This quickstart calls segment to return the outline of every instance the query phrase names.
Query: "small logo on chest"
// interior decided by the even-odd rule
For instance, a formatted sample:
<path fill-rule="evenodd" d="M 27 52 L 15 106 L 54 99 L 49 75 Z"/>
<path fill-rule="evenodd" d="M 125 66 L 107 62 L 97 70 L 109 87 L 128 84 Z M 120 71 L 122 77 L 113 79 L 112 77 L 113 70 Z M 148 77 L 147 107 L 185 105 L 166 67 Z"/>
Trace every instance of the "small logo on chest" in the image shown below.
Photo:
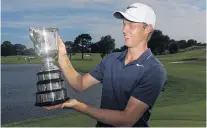
<path fill-rule="evenodd" d="M 143 65 L 137 64 L 135 65 L 138 67 L 145 67 Z"/>

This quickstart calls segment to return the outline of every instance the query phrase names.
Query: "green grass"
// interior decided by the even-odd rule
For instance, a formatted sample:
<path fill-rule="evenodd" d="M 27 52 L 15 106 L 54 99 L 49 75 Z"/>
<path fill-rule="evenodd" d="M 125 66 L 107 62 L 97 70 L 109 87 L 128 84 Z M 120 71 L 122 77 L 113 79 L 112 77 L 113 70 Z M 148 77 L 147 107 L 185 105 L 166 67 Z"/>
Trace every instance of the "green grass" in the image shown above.
<path fill-rule="evenodd" d="M 74 113 L 70 114 L 65 114 L 57 117 L 53 116 L 44 118 L 31 120 L 27 120 L 22 122 L 17 122 L 4 125 L 2 126 L 5 127 L 82 127 L 90 127 L 95 126 L 96 122 L 96 121 L 89 117 L 85 115 Z"/>
<path fill-rule="evenodd" d="M 79 71 L 84 72 L 88 72 L 94 68 L 101 60 L 100 54 L 92 54 L 91 59 L 92 57 L 92 60 L 88 59 L 90 58 L 86 56 L 85 55 L 84 60 L 81 60 L 81 54 L 77 54 L 74 56 L 72 56 L 71 62 L 74 68 Z"/>
<path fill-rule="evenodd" d="M 75 69 L 81 72 L 87 72 L 94 68 L 97 64 L 97 63 L 101 61 L 101 59 L 100 54 L 96 53 L 98 54 L 92 54 L 91 58 L 93 59 L 91 61 L 90 58 L 88 56 L 84 56 L 84 57 L 83 61 L 81 58 L 81 54 L 80 53 L 76 53 L 78 54 L 73 55 L 71 61 L 72 64 Z M 26 56 L 8 56 L 6 57 L 1 57 L 1 64 L 42 64 L 42 62 L 40 58 L 31 59 L 30 61 L 26 60 L 25 61 Z M 55 61 L 56 65 L 57 63 L 57 58 Z"/>
<path fill-rule="evenodd" d="M 170 62 L 174 61 L 177 61 L 185 59 L 196 58 L 198 58 L 200 60 L 205 60 L 206 58 L 206 53 L 204 48 L 200 49 L 192 50 L 184 52 L 180 52 L 175 54 L 162 55 L 158 56 L 159 60 L 164 61 L 172 61 Z"/>
<path fill-rule="evenodd" d="M 24 59 L 28 57 L 26 56 L 6 56 L 8 57 L 1 56 L 1 64 L 37 64 L 41 63 L 40 59 L 31 59 L 31 61 L 26 60 Z"/>
<path fill-rule="evenodd" d="M 151 118 L 149 122 L 150 126 L 163 127 L 177 127 L 175 126 L 184 127 L 189 127 L 187 126 L 198 127 L 200 126 L 205 127 L 206 125 L 206 58 L 204 49 L 200 49 L 198 50 L 193 50 L 175 54 L 171 55 L 162 55 L 157 57 L 164 65 L 167 71 L 167 76 L 168 78 L 167 83 L 165 86 L 165 91 L 161 94 L 156 103 L 153 109 Z M 95 126 L 95 120 L 91 119 L 91 118 L 79 113 L 71 114 L 53 117 L 49 117 L 41 119 L 12 123 L 2 126 L 17 126 L 15 127 L 24 126 L 57 126 L 55 127 L 62 126 L 71 127 L 76 126 L 91 127 Z M 86 59 L 87 60 L 78 60 L 82 56 L 78 55 L 73 56 L 72 65 L 77 69 L 86 72 L 90 71 L 101 59 L 99 54 L 94 54 L 91 61 Z M 169 62 L 175 61 L 179 61 L 183 59 L 188 59 L 191 58 L 198 58 L 198 62 L 194 62 L 178 64 L 171 63 Z"/>

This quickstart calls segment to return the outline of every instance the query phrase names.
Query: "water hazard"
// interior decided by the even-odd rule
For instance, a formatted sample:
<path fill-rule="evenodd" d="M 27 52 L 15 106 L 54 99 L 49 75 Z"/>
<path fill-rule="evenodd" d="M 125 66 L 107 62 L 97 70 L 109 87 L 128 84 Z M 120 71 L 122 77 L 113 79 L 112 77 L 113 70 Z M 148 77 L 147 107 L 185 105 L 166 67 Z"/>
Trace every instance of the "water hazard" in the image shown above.
<path fill-rule="evenodd" d="M 57 115 L 74 112 L 73 110 L 69 109 L 60 109 L 52 110 L 48 111 L 42 108 L 34 106 L 34 105 L 36 101 L 35 96 L 36 91 L 37 93 L 37 84 L 36 86 L 37 80 L 38 80 L 36 75 L 39 70 L 41 66 L 42 65 L 36 64 L 2 64 L 1 67 L 1 122 L 2 124 L 6 124 L 12 122 L 20 121 L 38 118 Z M 77 93 L 69 86 L 68 85 L 66 81 L 65 81 L 67 89 L 68 96 L 71 98 L 75 98 L 85 103 L 99 107 L 100 103 L 101 91 L 101 86 L 100 84 L 92 87 L 85 91 L 81 93 Z"/>

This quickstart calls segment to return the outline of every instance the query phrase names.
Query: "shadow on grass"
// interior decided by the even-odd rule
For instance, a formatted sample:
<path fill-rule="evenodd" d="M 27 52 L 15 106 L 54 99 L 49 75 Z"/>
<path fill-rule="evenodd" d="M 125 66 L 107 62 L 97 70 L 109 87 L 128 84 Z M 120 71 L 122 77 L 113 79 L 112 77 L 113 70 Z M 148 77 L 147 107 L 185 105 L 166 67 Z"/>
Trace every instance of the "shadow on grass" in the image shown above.
<path fill-rule="evenodd" d="M 204 58 L 188 58 L 184 59 L 179 60 L 181 61 L 204 61 L 206 59 Z"/>

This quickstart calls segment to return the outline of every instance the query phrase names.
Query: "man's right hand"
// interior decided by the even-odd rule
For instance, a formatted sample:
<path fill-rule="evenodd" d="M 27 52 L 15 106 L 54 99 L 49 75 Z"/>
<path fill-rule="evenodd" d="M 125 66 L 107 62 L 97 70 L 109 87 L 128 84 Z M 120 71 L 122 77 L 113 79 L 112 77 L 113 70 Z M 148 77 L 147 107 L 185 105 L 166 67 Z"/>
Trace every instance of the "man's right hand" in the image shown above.
<path fill-rule="evenodd" d="M 75 90 L 79 92 L 84 90 L 90 87 L 91 86 L 96 84 L 100 82 L 94 78 L 88 73 L 87 73 L 82 76 L 75 70 L 70 62 L 69 58 L 67 57 L 67 53 L 65 45 L 61 39 L 62 38 L 58 37 L 58 50 L 59 48 L 58 57 L 58 62 L 60 66 L 60 67 L 62 70 L 64 75 L 68 82 Z"/>
<path fill-rule="evenodd" d="M 58 59 L 60 59 L 68 55 L 67 54 L 67 53 L 65 45 L 60 37 L 58 37 Z"/>

